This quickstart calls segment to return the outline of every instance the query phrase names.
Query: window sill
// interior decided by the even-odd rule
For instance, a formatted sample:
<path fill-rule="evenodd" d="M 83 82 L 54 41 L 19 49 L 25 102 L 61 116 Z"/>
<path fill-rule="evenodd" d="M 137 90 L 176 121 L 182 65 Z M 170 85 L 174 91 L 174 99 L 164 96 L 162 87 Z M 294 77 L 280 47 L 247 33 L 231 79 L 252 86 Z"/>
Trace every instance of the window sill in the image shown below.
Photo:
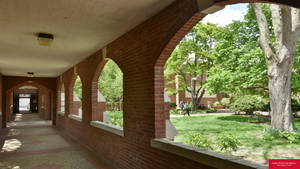
<path fill-rule="evenodd" d="M 230 156 L 232 155 L 226 155 L 214 152 L 204 149 L 196 147 L 185 145 L 181 143 L 173 142 L 169 140 L 165 139 L 152 139 L 151 142 L 151 147 L 157 148 L 157 149 L 171 153 L 197 162 L 209 166 L 220 169 L 242 169 L 240 168 L 247 169 L 266 169 L 269 167 L 262 165 L 258 164 L 245 160 L 240 157 Z"/>
<path fill-rule="evenodd" d="M 72 114 L 69 114 L 68 116 L 69 118 L 77 121 L 82 122 L 82 118 L 80 116 Z"/>
<path fill-rule="evenodd" d="M 65 114 L 65 112 L 59 111 L 56 113 L 62 116 L 66 115 Z"/>
<path fill-rule="evenodd" d="M 122 128 L 120 127 L 109 124 L 103 122 L 97 121 L 91 121 L 90 124 L 91 126 L 102 129 L 103 130 L 107 131 L 111 133 L 113 133 L 122 137 L 124 137 L 124 133 Z"/>

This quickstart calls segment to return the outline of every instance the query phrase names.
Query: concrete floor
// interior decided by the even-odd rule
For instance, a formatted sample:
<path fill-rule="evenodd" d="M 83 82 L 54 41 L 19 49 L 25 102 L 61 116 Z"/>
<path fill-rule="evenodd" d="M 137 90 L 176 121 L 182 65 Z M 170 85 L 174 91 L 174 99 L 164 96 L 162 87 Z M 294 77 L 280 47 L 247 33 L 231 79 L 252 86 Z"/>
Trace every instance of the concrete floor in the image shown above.
<path fill-rule="evenodd" d="M 14 121 L 8 124 L 8 129 L 0 129 L 0 169 L 111 169 L 108 165 L 95 154 L 77 143 L 67 136 L 57 130 L 51 126 L 51 121 L 43 121 L 35 114 L 17 114 L 14 119 Z"/>

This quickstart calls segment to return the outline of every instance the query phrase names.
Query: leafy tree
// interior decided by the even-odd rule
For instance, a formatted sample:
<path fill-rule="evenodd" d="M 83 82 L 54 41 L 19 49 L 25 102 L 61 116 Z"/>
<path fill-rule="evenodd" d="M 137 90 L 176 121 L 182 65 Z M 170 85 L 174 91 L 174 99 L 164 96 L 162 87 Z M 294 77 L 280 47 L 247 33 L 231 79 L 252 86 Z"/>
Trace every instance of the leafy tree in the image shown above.
<path fill-rule="evenodd" d="M 210 77 L 206 80 L 208 81 L 205 87 L 210 93 L 224 93 L 230 96 L 253 94 L 259 94 L 268 97 L 268 91 L 267 68 L 264 55 L 257 42 L 258 36 L 259 35 L 257 23 L 253 12 L 251 8 L 249 8 L 247 13 L 244 18 L 244 21 L 235 21 L 220 30 L 218 34 L 219 39 L 215 46 L 215 62 L 214 60 L 215 66 L 210 71 Z"/>
<path fill-rule="evenodd" d="M 264 53 L 268 70 L 269 93 L 271 108 L 271 123 L 273 127 L 282 131 L 292 131 L 294 130 L 291 106 L 291 86 L 293 67 L 296 56 L 297 46 L 300 34 L 300 10 L 295 8 L 287 7 L 273 4 L 269 6 L 271 12 L 273 29 L 275 37 L 275 43 L 270 35 L 271 30 L 266 18 L 266 15 L 263 10 L 261 4 L 251 4 L 251 5 L 256 16 L 260 35 L 258 42 Z"/>
<path fill-rule="evenodd" d="M 82 84 L 81 80 L 79 76 L 78 75 L 75 81 L 74 87 L 74 91 L 80 100 L 82 101 Z"/>
<path fill-rule="evenodd" d="M 261 49 L 261 43 L 257 43 L 260 38 L 260 31 L 256 16 L 250 4 L 248 11 L 244 18 L 244 21 L 235 21 L 231 24 L 223 28 L 217 35 L 223 38 L 218 38 L 219 40 L 215 45 L 215 66 L 210 71 L 205 88 L 212 93 L 225 93 L 230 96 L 240 96 L 252 94 L 258 95 L 256 94 L 262 95 L 268 98 L 270 94 L 270 84 L 275 82 L 269 81 L 268 69 L 269 65 L 269 60 L 266 56 L 265 52 Z M 299 69 L 300 59 L 300 43 L 298 43 L 297 48 L 296 55 L 294 56 L 295 60 L 295 64 L 292 70 L 291 86 L 287 86 L 284 90 L 291 90 L 295 96 L 300 90 L 300 73 Z M 272 18 L 272 12 L 267 4 L 262 4 L 260 8 L 265 17 L 265 22 L 268 28 L 269 32 L 263 34 L 268 34 L 270 40 L 269 42 L 272 46 L 272 50 L 275 50 L 277 45 Z M 290 99 L 281 99 L 285 101 Z M 284 91 L 280 91 L 281 94 Z M 275 121 L 281 121 L 280 119 Z"/>
<path fill-rule="evenodd" d="M 168 85 L 176 82 L 170 79 L 171 75 L 176 75 L 179 83 L 180 88 L 176 90 L 166 86 L 166 90 L 169 95 L 174 94 L 181 91 L 186 91 L 191 94 L 192 100 L 192 111 L 196 110 L 202 98 L 205 93 L 205 89 L 203 87 L 206 82 L 206 78 L 209 76 L 208 72 L 213 65 L 213 47 L 216 40 L 216 33 L 218 29 L 217 25 L 211 24 L 204 24 L 199 22 L 186 36 L 180 43 L 174 51 L 165 66 L 165 78 Z"/>
<path fill-rule="evenodd" d="M 107 103 L 114 105 L 120 109 L 121 110 L 122 103 L 123 99 L 123 74 L 121 70 L 115 62 L 111 60 L 109 60 L 103 69 L 98 81 L 98 88 L 99 90 L 105 98 Z"/>

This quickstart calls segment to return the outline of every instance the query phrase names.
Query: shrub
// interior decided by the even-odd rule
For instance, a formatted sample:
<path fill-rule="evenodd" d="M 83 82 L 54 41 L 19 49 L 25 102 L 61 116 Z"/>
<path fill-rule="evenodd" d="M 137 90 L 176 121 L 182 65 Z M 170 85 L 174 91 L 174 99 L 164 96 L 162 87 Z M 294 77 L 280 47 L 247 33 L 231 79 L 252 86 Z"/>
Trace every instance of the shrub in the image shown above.
<path fill-rule="evenodd" d="M 222 104 L 218 101 L 216 101 L 215 103 L 214 101 L 214 106 L 220 106 Z"/>
<path fill-rule="evenodd" d="M 291 101 L 291 103 L 292 111 L 297 112 L 295 111 L 300 111 L 300 104 L 296 99 L 292 98 Z M 264 103 L 263 104 L 261 107 L 260 106 L 258 110 L 263 111 L 269 111 L 271 110 L 270 106 L 270 102 L 268 101 Z"/>
<path fill-rule="evenodd" d="M 188 137 L 187 143 L 194 146 L 203 148 L 211 150 L 213 150 L 212 143 L 205 135 L 198 133 L 190 133 Z"/>
<path fill-rule="evenodd" d="M 235 99 L 233 103 L 230 104 L 230 110 L 235 113 L 246 112 L 246 114 L 251 115 L 253 115 L 253 113 L 255 110 L 259 110 L 262 106 L 262 98 L 260 96 L 250 95 L 244 95 L 246 96 L 242 96 Z"/>
<path fill-rule="evenodd" d="M 109 124 L 115 125 L 121 127 L 123 126 L 123 116 L 122 112 L 118 111 L 107 111 L 108 115 L 109 113 L 110 118 L 111 118 L 109 122 L 111 123 Z"/>
<path fill-rule="evenodd" d="M 268 101 L 269 102 L 265 102 L 261 107 L 259 110 L 262 111 L 268 111 L 268 113 L 271 109 L 270 108 L 270 102 Z"/>
<path fill-rule="evenodd" d="M 221 104 L 227 107 L 231 106 L 230 105 L 230 98 L 224 98 L 221 100 Z"/>
<path fill-rule="evenodd" d="M 207 107 L 203 105 L 199 105 L 198 108 L 198 109 L 202 110 L 207 109 Z"/>
<path fill-rule="evenodd" d="M 277 138 L 280 138 L 280 131 L 277 129 L 270 126 L 268 126 L 263 129 L 263 134 L 262 136 L 263 140 L 270 141 L 271 141 Z"/>
<path fill-rule="evenodd" d="M 225 132 L 218 134 L 217 137 L 217 145 L 220 149 L 222 151 L 227 151 L 225 152 L 232 151 L 237 151 L 240 144 L 241 144 L 239 140 L 236 136 L 231 133 Z"/>
<path fill-rule="evenodd" d="M 169 105 L 171 106 L 169 107 L 176 107 L 178 105 L 176 103 L 172 102 L 171 101 Z"/>
<path fill-rule="evenodd" d="M 287 139 L 289 143 L 299 143 L 300 141 L 300 133 L 292 132 L 282 132 L 281 134 L 280 132 L 280 137 L 283 138 Z"/>
<path fill-rule="evenodd" d="M 182 110 L 178 109 L 173 109 L 175 110 L 170 110 L 170 113 L 173 114 L 180 114 L 180 111 Z"/>
<path fill-rule="evenodd" d="M 292 110 L 295 111 L 300 111 L 300 104 L 296 99 L 292 98 L 291 102 Z"/>
<path fill-rule="evenodd" d="M 265 129 L 264 127 L 263 134 L 263 138 L 264 140 L 271 141 L 275 139 L 282 138 L 288 140 L 289 143 L 299 143 L 300 141 L 300 133 L 294 132 L 280 132 L 279 130 L 272 127 L 266 127 Z"/>
<path fill-rule="evenodd" d="M 209 108 L 204 110 L 206 113 L 212 113 L 217 112 L 217 110 L 212 108 Z"/>

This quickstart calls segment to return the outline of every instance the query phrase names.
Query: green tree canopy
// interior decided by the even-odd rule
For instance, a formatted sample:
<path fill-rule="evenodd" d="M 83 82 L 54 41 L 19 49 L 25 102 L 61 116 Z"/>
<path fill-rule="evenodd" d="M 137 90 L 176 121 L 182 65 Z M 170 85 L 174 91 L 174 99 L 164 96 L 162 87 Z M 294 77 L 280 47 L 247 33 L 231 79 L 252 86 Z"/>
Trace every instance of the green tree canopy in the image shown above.
<path fill-rule="evenodd" d="M 123 74 L 121 70 L 118 66 L 114 61 L 110 59 L 106 64 L 103 69 L 98 81 L 98 88 L 99 90 L 105 98 L 108 103 L 113 103 L 122 102 L 123 98 Z"/>
<path fill-rule="evenodd" d="M 214 56 L 213 53 L 213 47 L 216 41 L 218 27 L 214 24 L 204 24 L 200 21 L 185 37 L 180 43 L 174 51 L 171 56 L 168 60 L 165 66 L 165 78 L 168 85 L 176 82 L 170 78 L 173 74 L 177 76 L 180 88 L 176 90 L 166 86 L 166 90 L 169 95 L 174 94 L 180 91 L 186 91 L 191 94 L 193 107 L 194 111 L 197 108 L 205 92 L 203 86 L 206 82 L 207 73 L 213 65 Z"/>
<path fill-rule="evenodd" d="M 254 12 L 249 4 L 247 13 L 245 16 L 243 21 L 235 21 L 219 30 L 218 34 L 219 38 L 215 45 L 214 54 L 215 58 L 214 63 L 214 67 L 210 70 L 205 89 L 212 93 L 220 93 L 244 95 L 245 94 L 259 94 L 268 97 L 269 92 L 268 89 L 268 80 L 266 60 L 263 52 L 258 43 L 259 33 L 258 24 Z M 300 64 L 300 44 L 298 44 L 297 54 L 293 71 L 292 82 L 292 89 L 293 93 L 298 93 L 300 90 Z M 268 24 L 271 31 L 271 37 L 274 44 L 275 44 L 275 35 L 274 37 L 271 14 L 267 4 L 263 4 L 263 9 L 267 18 Z"/>
<path fill-rule="evenodd" d="M 82 83 L 80 78 L 79 75 L 78 75 L 75 81 L 74 87 L 74 91 L 80 100 L 82 101 Z"/>

